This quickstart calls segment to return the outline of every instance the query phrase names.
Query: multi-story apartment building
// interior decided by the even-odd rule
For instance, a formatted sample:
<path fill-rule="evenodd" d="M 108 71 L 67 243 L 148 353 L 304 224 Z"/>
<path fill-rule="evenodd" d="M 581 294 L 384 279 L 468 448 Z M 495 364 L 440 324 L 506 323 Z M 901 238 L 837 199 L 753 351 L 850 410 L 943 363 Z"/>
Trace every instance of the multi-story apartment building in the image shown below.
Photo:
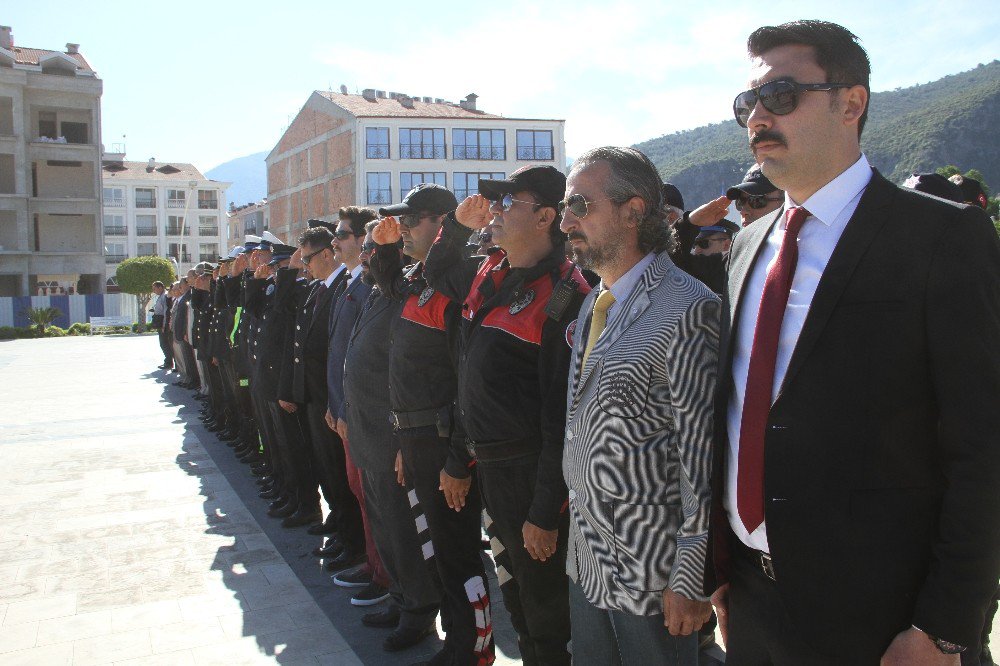
<path fill-rule="evenodd" d="M 10 26 L 0 26 L 0 296 L 21 296 L 100 293 L 104 291 L 104 263 L 100 222 L 101 98 L 103 84 L 75 44 L 67 44 L 65 52 L 15 46 Z"/>
<path fill-rule="evenodd" d="M 126 258 L 138 256 L 161 256 L 173 259 L 179 274 L 184 272 L 200 261 L 216 261 L 226 246 L 226 189 L 232 184 L 208 179 L 192 164 L 173 162 L 158 162 L 152 158 L 146 162 L 125 161 L 124 154 L 104 154 L 103 166 L 102 216 L 104 244 L 104 280 L 108 292 L 118 291 L 115 276 L 118 265 Z"/>
<path fill-rule="evenodd" d="M 361 94 L 348 94 L 343 85 L 340 92 L 314 91 L 266 159 L 271 232 L 291 240 L 306 227 L 307 218 L 334 220 L 338 209 L 346 205 L 380 206 L 399 201 L 414 186 L 423 182 L 436 182 L 453 190 L 460 199 L 477 191 L 479 178 L 502 178 L 525 164 L 546 163 L 565 169 L 564 120 L 507 118 L 477 109 L 477 95 L 471 94 L 457 104 L 438 99 L 367 89 Z"/>
<path fill-rule="evenodd" d="M 269 230 L 269 210 L 268 201 L 266 197 L 260 201 L 240 206 L 230 205 L 228 216 L 229 238 L 233 240 L 231 245 L 239 243 L 247 234 L 254 235 L 259 235 L 265 230 Z M 290 239 L 282 239 L 287 241 Z"/>

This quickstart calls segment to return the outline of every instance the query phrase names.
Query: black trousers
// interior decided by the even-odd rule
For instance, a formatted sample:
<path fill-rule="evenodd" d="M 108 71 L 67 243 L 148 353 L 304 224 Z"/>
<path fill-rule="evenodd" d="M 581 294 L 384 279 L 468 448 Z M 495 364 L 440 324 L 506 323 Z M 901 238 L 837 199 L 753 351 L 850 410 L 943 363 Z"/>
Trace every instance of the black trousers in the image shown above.
<path fill-rule="evenodd" d="M 365 553 L 364 528 L 359 504 L 349 485 L 346 469 L 346 456 L 342 441 L 338 434 L 332 431 L 326 423 L 327 400 L 324 395 L 322 400 L 307 403 L 305 407 L 311 442 L 312 456 L 320 487 L 334 517 L 334 523 L 345 549 L 351 553 Z"/>
<path fill-rule="evenodd" d="M 276 457 L 280 458 L 280 464 L 282 489 L 289 494 L 294 494 L 299 504 L 310 508 L 319 506 L 320 497 L 316 477 L 311 462 L 308 443 L 301 430 L 300 420 L 296 414 L 287 412 L 275 402 L 266 402 L 268 414 L 268 426 L 276 444 Z"/>
<path fill-rule="evenodd" d="M 428 432 L 421 428 L 398 433 L 407 484 L 415 491 L 424 519 L 423 524 L 418 520 L 417 528 L 428 563 L 435 568 L 442 585 L 442 620 L 448 619 L 446 646 L 450 655 L 449 665 L 472 666 L 493 661 L 494 650 L 489 593 L 481 551 L 480 521 L 481 517 L 481 502 L 475 475 L 464 508 L 457 512 L 449 508 L 439 487 L 440 475 L 448 455 L 449 440 L 438 436 L 433 425 Z"/>
<path fill-rule="evenodd" d="M 832 666 L 878 666 L 885 646 L 880 648 L 865 644 L 856 636 L 844 636 L 844 654 L 836 655 L 824 654 L 802 639 L 800 632 L 787 610 L 774 581 L 767 577 L 749 549 L 734 535 L 730 534 L 732 558 L 729 598 L 729 615 L 726 666 Z"/>
<path fill-rule="evenodd" d="M 158 331 L 158 339 L 159 345 L 164 356 L 164 365 L 168 367 L 173 367 L 173 360 L 172 337 L 169 328 L 164 325 Z"/>
<path fill-rule="evenodd" d="M 361 473 L 364 499 L 372 534 L 384 567 L 391 581 L 390 594 L 393 602 L 400 610 L 399 628 L 423 629 L 433 625 L 441 603 L 440 581 L 430 575 L 422 557 L 421 544 L 413 519 L 415 506 L 419 505 L 414 492 L 406 490 L 398 485 L 394 470 L 378 471 L 362 468 Z"/>
<path fill-rule="evenodd" d="M 518 464 L 477 464 L 481 492 L 486 514 L 486 527 L 491 539 L 500 588 L 514 628 L 517 632 L 522 659 L 525 666 L 571 663 L 566 643 L 570 640 L 570 624 L 568 578 L 565 569 L 568 532 L 568 513 L 562 513 L 558 530 L 556 555 L 543 562 L 532 559 L 523 545 L 523 529 L 534 495 L 537 467 L 536 459 Z"/>

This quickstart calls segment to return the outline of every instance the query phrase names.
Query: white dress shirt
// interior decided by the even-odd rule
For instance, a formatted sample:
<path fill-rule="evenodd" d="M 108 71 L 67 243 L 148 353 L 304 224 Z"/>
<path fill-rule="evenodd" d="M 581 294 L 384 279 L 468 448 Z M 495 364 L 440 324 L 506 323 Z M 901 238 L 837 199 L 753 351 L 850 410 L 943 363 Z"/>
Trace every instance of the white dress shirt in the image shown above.
<path fill-rule="evenodd" d="M 629 297 L 646 270 L 656 257 L 656 253 L 650 252 L 641 259 L 609 287 L 605 287 L 602 280 L 601 286 L 602 290 L 606 288 L 610 290 L 615 300 L 607 310 L 605 331 L 611 327 L 611 323 L 618 314 L 620 309 L 619 304 Z"/>
<path fill-rule="evenodd" d="M 342 271 L 346 270 L 346 264 L 341 263 L 338 267 L 334 269 L 328 277 L 323 281 L 326 287 L 330 288 L 335 279 L 339 276 Z"/>
<path fill-rule="evenodd" d="M 363 265 L 359 263 L 350 273 L 348 277 L 345 285 L 345 289 L 350 287 L 354 281 L 361 273 L 363 269 Z"/>
<path fill-rule="evenodd" d="M 810 213 L 798 237 L 798 259 L 779 336 L 771 401 L 777 396 L 821 277 L 848 222 L 853 215 L 863 192 L 872 177 L 872 170 L 863 153 L 855 163 L 801 204 L 796 203 L 786 193 L 784 211 L 800 204 Z M 741 423 L 751 352 L 765 279 L 775 260 L 784 237 L 787 222 L 784 215 L 772 228 L 752 269 L 746 279 L 739 318 L 733 324 L 732 334 L 734 338 L 732 365 L 733 387 L 727 413 L 729 452 L 724 503 L 733 531 L 746 545 L 758 550 L 769 552 L 765 522 L 757 527 L 752 534 L 748 533 L 737 511 L 738 454 Z"/>

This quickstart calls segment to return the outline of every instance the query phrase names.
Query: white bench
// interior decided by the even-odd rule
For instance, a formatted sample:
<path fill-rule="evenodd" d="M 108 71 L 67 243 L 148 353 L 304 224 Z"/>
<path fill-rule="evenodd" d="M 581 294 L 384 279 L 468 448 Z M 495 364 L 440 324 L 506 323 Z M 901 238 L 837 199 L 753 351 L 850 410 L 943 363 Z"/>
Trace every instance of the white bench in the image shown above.
<path fill-rule="evenodd" d="M 123 326 L 131 328 L 132 322 L 129 317 L 121 316 L 113 316 L 111 317 L 90 317 L 89 322 L 91 326 L 90 333 L 91 335 L 95 334 L 96 330 L 100 328 L 110 328 Z"/>

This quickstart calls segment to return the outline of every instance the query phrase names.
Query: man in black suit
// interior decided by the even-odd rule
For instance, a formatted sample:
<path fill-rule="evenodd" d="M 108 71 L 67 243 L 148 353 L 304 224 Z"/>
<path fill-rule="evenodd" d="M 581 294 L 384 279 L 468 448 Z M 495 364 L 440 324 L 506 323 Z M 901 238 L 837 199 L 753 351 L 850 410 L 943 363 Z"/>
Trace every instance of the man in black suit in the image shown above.
<path fill-rule="evenodd" d="M 352 557 L 341 560 L 342 569 L 364 561 L 364 542 L 359 506 L 347 482 L 343 447 L 337 434 L 328 427 L 325 418 L 327 407 L 327 359 L 329 339 L 328 321 L 331 305 L 345 287 L 348 273 L 344 264 L 338 260 L 331 244 L 334 236 L 325 224 L 309 228 L 300 239 L 301 259 L 314 279 L 307 297 L 296 314 L 291 385 L 293 402 L 304 406 L 314 460 L 321 489 L 332 513 L 344 548 Z M 288 522 L 300 524 L 315 522 L 320 518 L 318 506 L 301 506 Z"/>
<path fill-rule="evenodd" d="M 716 575 L 706 582 L 728 635 L 728 664 L 958 664 L 962 647 L 975 645 L 1000 569 L 1000 409 L 1000 242 L 982 211 L 895 187 L 870 167 L 859 146 L 869 98 L 869 62 L 856 37 L 841 26 L 819 21 L 802 21 L 755 30 L 747 43 L 752 65 L 749 90 L 735 98 L 734 112 L 766 177 L 785 192 L 785 206 L 739 233 L 732 248 L 723 314 L 723 343 L 716 418 L 715 510 L 712 528 Z"/>

